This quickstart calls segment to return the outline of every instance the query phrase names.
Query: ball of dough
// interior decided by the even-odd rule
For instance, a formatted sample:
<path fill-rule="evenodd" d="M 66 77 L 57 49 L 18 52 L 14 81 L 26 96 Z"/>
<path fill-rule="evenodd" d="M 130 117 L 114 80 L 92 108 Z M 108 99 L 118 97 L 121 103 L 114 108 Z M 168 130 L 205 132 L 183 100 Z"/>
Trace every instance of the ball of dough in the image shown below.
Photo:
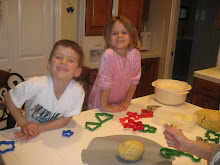
<path fill-rule="evenodd" d="M 214 131 L 218 131 L 216 132 L 220 131 L 220 111 L 216 110 L 207 109 L 204 109 L 200 110 L 195 112 L 195 113 L 197 116 L 197 123 L 203 127 L 209 130 Z"/>
<path fill-rule="evenodd" d="M 145 151 L 144 145 L 140 142 L 135 140 L 128 140 L 126 141 L 125 141 L 119 145 L 118 150 L 118 155 L 123 159 L 129 161 L 135 161 L 141 159 Z"/>

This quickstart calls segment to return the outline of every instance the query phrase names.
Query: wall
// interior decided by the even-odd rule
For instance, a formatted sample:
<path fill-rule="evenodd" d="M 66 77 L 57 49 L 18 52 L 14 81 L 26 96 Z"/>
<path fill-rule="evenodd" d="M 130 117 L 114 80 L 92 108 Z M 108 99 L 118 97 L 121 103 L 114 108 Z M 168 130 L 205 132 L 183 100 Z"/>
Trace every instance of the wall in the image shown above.
<path fill-rule="evenodd" d="M 217 62 L 218 52 L 220 40 L 220 30 L 217 30 L 217 25 L 218 11 L 220 7 L 220 1 L 218 0 L 197 0 L 196 10 L 195 21 L 195 26 L 193 38 L 192 54 L 191 55 L 189 71 L 188 76 L 188 83 L 192 83 L 194 71 L 208 68 L 215 67 Z"/>
<path fill-rule="evenodd" d="M 165 65 L 166 57 L 167 48 L 168 32 L 169 34 L 170 17 L 172 4 L 172 0 L 165 0 L 167 1 L 161 0 L 151 0 L 150 3 L 149 19 L 154 20 L 160 20 L 165 22 L 164 27 L 164 32 L 162 38 L 163 39 L 162 46 L 161 54 L 160 63 L 159 69 L 158 78 L 163 78 Z M 153 39 L 153 36 L 152 37 Z"/>
<path fill-rule="evenodd" d="M 77 12 L 78 14 L 77 5 L 77 0 L 72 0 L 72 3 L 71 0 L 62 0 L 61 15 L 61 39 L 69 39 L 75 41 L 77 41 Z M 74 9 L 73 13 L 69 12 L 68 14 L 67 9 L 68 8 L 71 7 Z M 68 3 L 69 2 L 71 3 Z"/>
<path fill-rule="evenodd" d="M 187 18 L 185 19 L 180 19 L 178 25 L 177 37 L 176 44 L 175 57 L 174 61 L 172 78 L 175 79 L 183 81 L 187 81 L 189 68 L 190 61 L 192 48 L 193 42 L 193 38 L 195 22 L 196 5 L 196 1 L 188 0 L 182 0 L 181 3 L 181 8 L 187 8 L 188 10 Z"/>

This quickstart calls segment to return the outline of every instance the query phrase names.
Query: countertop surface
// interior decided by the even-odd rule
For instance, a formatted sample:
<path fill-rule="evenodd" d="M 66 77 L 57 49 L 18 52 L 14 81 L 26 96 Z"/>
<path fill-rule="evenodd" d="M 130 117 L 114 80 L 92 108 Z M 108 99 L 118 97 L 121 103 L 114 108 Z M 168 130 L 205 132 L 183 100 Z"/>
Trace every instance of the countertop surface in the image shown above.
<path fill-rule="evenodd" d="M 160 52 L 152 51 L 154 50 L 150 50 L 146 51 L 141 51 L 141 57 L 142 59 L 153 58 L 161 57 L 161 53 Z"/>
<path fill-rule="evenodd" d="M 138 98 L 132 100 L 128 110 L 118 113 L 111 113 L 115 116 L 112 119 L 105 122 L 100 127 L 93 131 L 85 129 L 85 122 L 99 122 L 95 116 L 101 110 L 96 109 L 85 111 L 73 117 L 73 118 L 68 125 L 62 128 L 43 132 L 36 137 L 27 142 L 23 142 L 19 139 L 15 139 L 13 132 L 20 131 L 20 128 L 16 128 L 0 131 L 0 140 L 9 141 L 14 141 L 15 149 L 16 150 L 0 155 L 1 160 L 7 165 L 59 165 L 63 164 L 68 165 L 83 165 L 83 151 L 88 149 L 88 147 L 95 138 L 102 138 L 106 139 L 106 137 L 119 135 L 126 136 L 134 136 L 138 138 L 146 139 L 147 142 L 152 141 L 164 147 L 168 147 L 163 134 L 163 127 L 151 121 L 152 118 L 145 118 L 139 119 L 144 123 L 157 128 L 155 133 L 134 132 L 130 129 L 124 129 L 122 125 L 119 121 L 120 118 L 126 117 L 127 111 L 136 112 L 141 115 L 141 109 L 145 108 L 149 105 L 159 105 L 165 107 L 175 108 L 185 113 L 190 114 L 203 108 L 185 102 L 184 104 L 173 106 L 163 105 L 156 101 L 154 95 L 150 95 Z M 184 156 L 176 157 L 172 162 L 173 165 L 205 165 L 208 163 L 203 159 L 198 163 L 193 162 L 189 157 Z M 206 130 L 196 124 L 191 132 L 183 132 L 187 137 L 193 140 L 198 136 L 205 138 L 205 134 Z M 62 137 L 62 130 L 70 130 L 74 132 L 73 136 L 69 137 Z M 108 146 L 112 144 L 111 142 L 100 148 L 108 152 Z M 96 165 L 102 164 L 109 165 L 115 164 L 110 161 L 103 163 L 97 163 Z M 116 154 L 117 146 L 112 153 Z M 102 153 L 98 150 L 94 152 L 89 153 Z M 103 120 L 102 115 L 99 119 Z M 116 156 L 111 159 L 116 159 Z M 157 153 L 159 154 L 159 148 Z M 98 160 L 98 157 L 94 158 Z M 163 160 L 167 162 L 167 159 Z M 117 164 L 120 164 L 119 160 Z"/>
<path fill-rule="evenodd" d="M 194 77 L 202 79 L 215 83 L 220 84 L 220 67 L 215 67 L 211 68 L 202 70 L 195 71 L 194 73 Z"/>

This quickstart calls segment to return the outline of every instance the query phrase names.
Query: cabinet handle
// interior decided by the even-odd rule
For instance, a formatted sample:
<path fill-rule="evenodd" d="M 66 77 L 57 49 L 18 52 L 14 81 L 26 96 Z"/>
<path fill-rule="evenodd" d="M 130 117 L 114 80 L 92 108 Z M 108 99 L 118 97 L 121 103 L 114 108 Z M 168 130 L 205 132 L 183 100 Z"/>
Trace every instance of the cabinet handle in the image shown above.
<path fill-rule="evenodd" d="M 10 73 L 12 70 L 11 68 L 10 68 L 6 71 Z"/>
<path fill-rule="evenodd" d="M 201 86 L 202 88 L 209 91 L 213 91 L 213 89 L 212 88 L 204 87 L 206 86 Z"/>

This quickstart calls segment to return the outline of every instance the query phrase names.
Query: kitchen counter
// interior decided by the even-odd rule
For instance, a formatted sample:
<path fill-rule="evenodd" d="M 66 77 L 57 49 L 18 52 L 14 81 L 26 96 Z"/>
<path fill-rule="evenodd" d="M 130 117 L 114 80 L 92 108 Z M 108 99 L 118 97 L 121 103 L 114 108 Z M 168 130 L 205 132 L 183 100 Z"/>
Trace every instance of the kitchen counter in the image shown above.
<path fill-rule="evenodd" d="M 211 68 L 202 70 L 195 71 L 194 73 L 194 77 L 202 79 L 215 83 L 220 84 L 220 67 L 215 67 Z"/>
<path fill-rule="evenodd" d="M 146 51 L 141 51 L 141 57 L 142 59 L 153 58 L 161 57 L 161 53 L 156 51 L 150 50 Z"/>

